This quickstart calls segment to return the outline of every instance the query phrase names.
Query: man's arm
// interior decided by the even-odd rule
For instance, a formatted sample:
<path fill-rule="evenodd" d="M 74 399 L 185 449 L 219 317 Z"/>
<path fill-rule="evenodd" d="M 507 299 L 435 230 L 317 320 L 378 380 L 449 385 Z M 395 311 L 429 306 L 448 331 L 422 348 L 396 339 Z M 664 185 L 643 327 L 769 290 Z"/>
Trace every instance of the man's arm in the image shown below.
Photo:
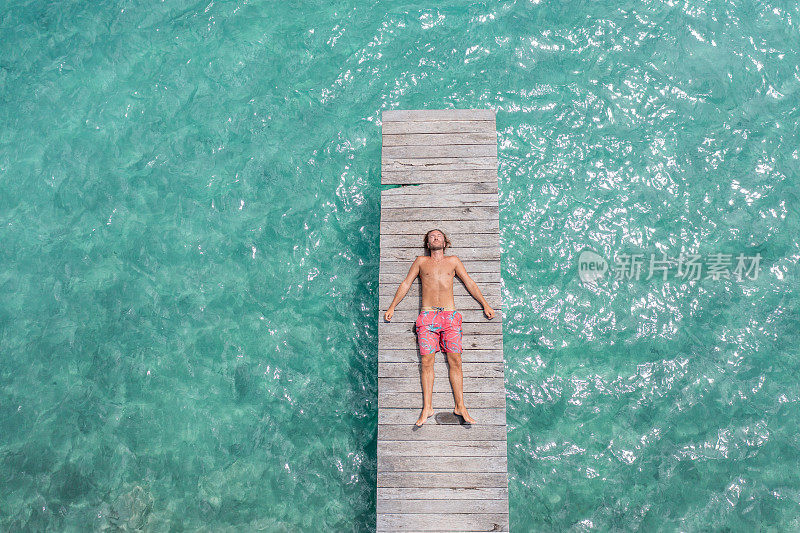
<path fill-rule="evenodd" d="M 456 269 L 455 267 L 456 274 L 464 283 L 467 289 L 473 297 L 477 299 L 483 307 L 484 313 L 491 320 L 494 316 L 494 310 L 489 305 L 483 296 L 477 285 L 467 273 L 465 268 L 460 259 L 456 256 Z"/>
<path fill-rule="evenodd" d="M 419 264 L 420 266 L 420 257 L 417 257 L 411 266 L 407 276 L 398 288 L 391 304 L 385 314 L 385 320 L 390 321 L 393 315 L 396 305 L 405 297 L 411 286 L 414 280 L 418 275 L 420 271 Z"/>

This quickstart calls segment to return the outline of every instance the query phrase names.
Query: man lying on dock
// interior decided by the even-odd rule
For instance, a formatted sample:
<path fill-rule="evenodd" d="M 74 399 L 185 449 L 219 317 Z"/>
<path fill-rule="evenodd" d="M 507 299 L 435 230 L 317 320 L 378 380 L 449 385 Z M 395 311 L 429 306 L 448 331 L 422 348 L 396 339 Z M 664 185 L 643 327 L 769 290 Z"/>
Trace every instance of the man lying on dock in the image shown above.
<path fill-rule="evenodd" d="M 422 291 L 422 309 L 415 324 L 422 361 L 423 406 L 421 415 L 415 424 L 420 427 L 433 413 L 432 402 L 434 354 L 440 349 L 446 354 L 449 366 L 449 377 L 455 400 L 454 414 L 461 416 L 468 423 L 476 423 L 465 407 L 463 399 L 462 348 L 462 315 L 454 309 L 453 282 L 455 274 L 463 281 L 469 293 L 481 303 L 485 315 L 492 320 L 495 311 L 490 307 L 475 283 L 467 273 L 464 266 L 456 255 L 444 256 L 444 250 L 452 244 L 441 230 L 431 230 L 425 235 L 424 245 L 430 252 L 430 256 L 418 256 L 411 266 L 408 275 L 400 285 L 391 304 L 385 314 L 385 320 L 390 322 L 396 306 L 406 295 L 416 277 L 420 276 Z"/>

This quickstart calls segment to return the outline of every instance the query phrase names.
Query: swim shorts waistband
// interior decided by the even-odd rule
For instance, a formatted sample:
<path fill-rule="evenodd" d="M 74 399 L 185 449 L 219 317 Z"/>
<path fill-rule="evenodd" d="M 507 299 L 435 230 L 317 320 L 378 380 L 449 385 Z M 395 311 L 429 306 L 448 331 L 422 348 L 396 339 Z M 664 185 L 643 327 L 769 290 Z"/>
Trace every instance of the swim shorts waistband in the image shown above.
<path fill-rule="evenodd" d="M 423 306 L 422 308 L 421 306 L 421 311 L 425 312 L 426 311 L 455 311 L 455 307 L 447 307 L 427 306 Z"/>

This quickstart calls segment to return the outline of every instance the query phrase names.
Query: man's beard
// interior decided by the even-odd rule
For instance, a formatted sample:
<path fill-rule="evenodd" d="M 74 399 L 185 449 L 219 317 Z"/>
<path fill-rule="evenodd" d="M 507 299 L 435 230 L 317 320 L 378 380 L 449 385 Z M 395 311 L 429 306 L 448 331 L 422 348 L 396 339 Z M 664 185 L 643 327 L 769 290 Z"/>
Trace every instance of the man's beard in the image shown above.
<path fill-rule="evenodd" d="M 431 251 L 436 250 L 442 250 L 444 249 L 444 245 L 430 245 L 429 248 Z"/>

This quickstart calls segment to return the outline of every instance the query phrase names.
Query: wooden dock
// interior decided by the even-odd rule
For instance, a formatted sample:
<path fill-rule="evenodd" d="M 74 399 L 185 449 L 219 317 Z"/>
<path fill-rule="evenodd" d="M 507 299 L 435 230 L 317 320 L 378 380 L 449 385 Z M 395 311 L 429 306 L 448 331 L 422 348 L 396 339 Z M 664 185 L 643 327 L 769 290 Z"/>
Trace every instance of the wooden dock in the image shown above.
<path fill-rule="evenodd" d="M 379 300 L 380 304 L 378 361 L 377 531 L 509 531 L 506 423 L 502 326 L 496 124 L 494 110 L 421 110 L 383 112 L 382 183 L 405 185 L 381 192 Z M 414 327 L 421 305 L 419 278 L 396 309 L 390 324 L 382 317 L 416 256 L 425 254 L 423 235 L 434 227 L 445 232 L 453 244 L 444 254 L 460 256 L 466 269 L 496 313 L 491 321 L 484 316 L 482 308 L 457 277 L 454 281 L 455 306 L 463 315 L 463 349 L 462 362 L 465 405 L 478 424 L 461 426 L 453 412 L 454 403 L 445 355 L 437 352 L 434 365 L 433 414 L 420 429 L 414 425 L 422 409 L 421 364 Z"/>

